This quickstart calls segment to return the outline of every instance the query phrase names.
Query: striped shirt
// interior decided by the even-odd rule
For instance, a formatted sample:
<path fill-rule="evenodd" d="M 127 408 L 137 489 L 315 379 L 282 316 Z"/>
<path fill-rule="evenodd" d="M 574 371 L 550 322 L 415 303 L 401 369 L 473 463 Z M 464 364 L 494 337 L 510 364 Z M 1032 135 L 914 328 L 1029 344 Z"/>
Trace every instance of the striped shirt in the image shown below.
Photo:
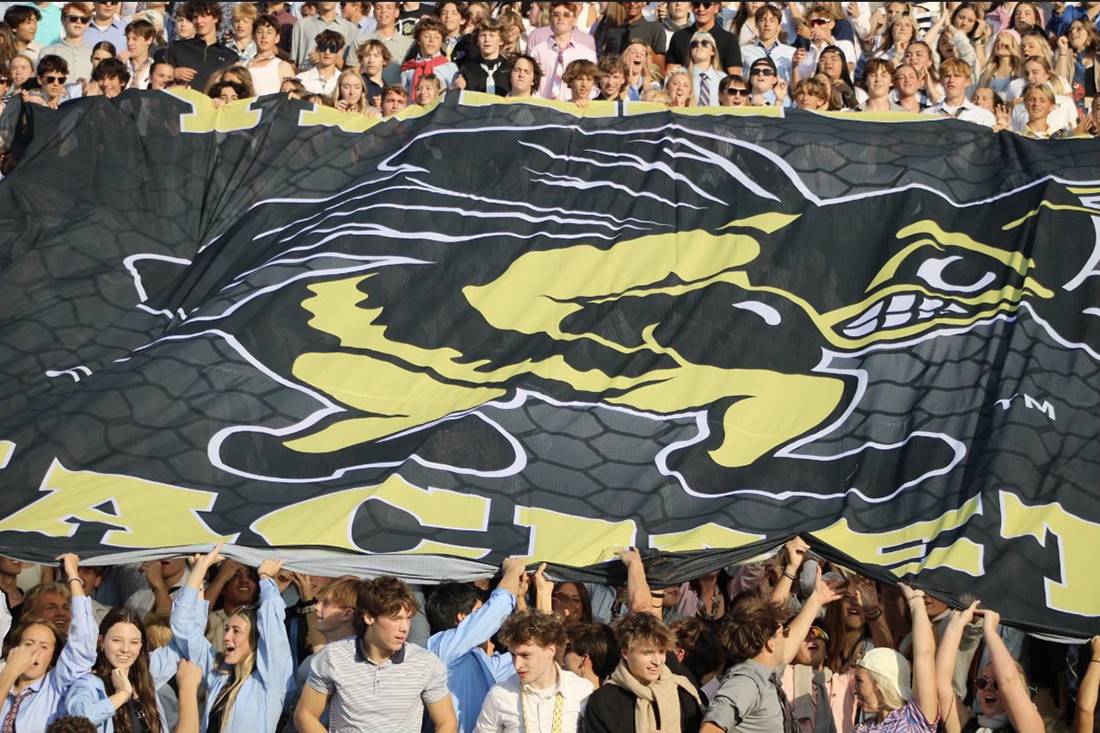
<path fill-rule="evenodd" d="M 364 652 L 358 637 L 350 637 L 326 645 L 314 658 L 307 684 L 316 691 L 329 697 L 329 733 L 358 733 L 362 731 L 420 731 L 425 706 L 449 697 L 445 666 L 434 654 L 414 644 L 407 643 L 389 659 L 379 665 L 370 660 Z"/>
<path fill-rule="evenodd" d="M 938 721 L 929 721 L 914 699 L 910 699 L 902 708 L 892 711 L 880 722 L 860 725 L 856 727 L 856 733 L 936 733 Z"/>

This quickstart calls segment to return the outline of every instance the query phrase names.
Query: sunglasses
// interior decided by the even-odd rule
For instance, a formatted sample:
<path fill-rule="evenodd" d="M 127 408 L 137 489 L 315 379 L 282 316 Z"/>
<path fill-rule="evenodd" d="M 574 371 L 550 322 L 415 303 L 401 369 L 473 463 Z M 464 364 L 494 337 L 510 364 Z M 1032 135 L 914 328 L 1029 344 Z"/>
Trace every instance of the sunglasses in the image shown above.
<path fill-rule="evenodd" d="M 750 70 L 750 75 L 755 76 L 775 76 L 776 74 L 775 70 L 774 70 L 769 67 L 761 67 Z"/>
<path fill-rule="evenodd" d="M 710 8 L 718 3 L 712 2 L 694 2 L 691 4 L 692 8 Z"/>
<path fill-rule="evenodd" d="M 88 17 L 80 15 L 68 15 L 64 17 L 69 23 L 74 24 L 86 24 L 88 21 Z"/>
<path fill-rule="evenodd" d="M 67 76 L 46 75 L 42 77 L 47 84 L 64 84 L 67 80 Z"/>
<path fill-rule="evenodd" d="M 975 686 L 980 690 L 984 690 L 989 689 L 995 691 L 999 691 L 999 686 L 996 680 L 990 678 L 985 676 L 980 676 L 975 679 Z"/>
<path fill-rule="evenodd" d="M 0 77 L 0 84 L 4 85 L 8 85 L 12 83 L 12 78 L 10 77 L 2 76 L 4 77 Z"/>
<path fill-rule="evenodd" d="M 326 43 L 322 44 L 318 44 L 316 47 L 319 52 L 328 52 L 335 53 L 340 50 L 340 46 L 336 44 L 332 43 Z"/>
<path fill-rule="evenodd" d="M 701 47 L 708 47 L 706 48 L 712 47 L 712 42 L 704 40 L 699 41 L 692 41 L 690 44 L 690 48 Z"/>
<path fill-rule="evenodd" d="M 747 96 L 748 90 L 744 88 L 736 88 L 730 87 L 725 90 L 724 93 L 731 96 Z"/>
<path fill-rule="evenodd" d="M 830 22 L 828 19 L 820 18 L 815 18 L 810 20 L 810 24 L 814 26 L 820 26 L 825 25 Z"/>

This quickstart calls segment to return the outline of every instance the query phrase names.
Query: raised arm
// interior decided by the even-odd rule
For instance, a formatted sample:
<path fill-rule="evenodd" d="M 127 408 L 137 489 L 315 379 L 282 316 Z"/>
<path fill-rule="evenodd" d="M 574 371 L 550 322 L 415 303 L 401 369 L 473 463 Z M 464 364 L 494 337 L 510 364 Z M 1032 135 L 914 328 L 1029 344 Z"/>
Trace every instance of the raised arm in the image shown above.
<path fill-rule="evenodd" d="M 883 610 L 879 593 L 873 580 L 862 576 L 855 576 L 850 583 L 850 587 L 856 601 L 860 607 L 867 623 L 872 642 L 877 647 L 894 648 L 895 644 L 893 635 Z"/>
<path fill-rule="evenodd" d="M 915 590 L 904 584 L 898 584 L 904 595 L 913 621 L 912 636 L 913 646 L 912 681 L 912 699 L 917 703 L 926 719 L 931 722 L 938 722 L 938 697 L 936 689 L 935 641 L 933 629 L 923 601 L 924 595 L 923 591 Z"/>
<path fill-rule="evenodd" d="M 520 577 L 526 573 L 523 559 L 511 558 L 502 563 L 502 579 L 487 601 L 478 609 L 464 618 L 456 627 L 442 631 L 432 636 L 431 650 L 445 663 L 450 663 L 483 644 L 497 633 L 505 620 L 515 609 L 520 583 Z"/>
<path fill-rule="evenodd" d="M 801 537 L 794 537 L 786 543 L 783 549 L 783 570 L 781 576 L 773 588 L 771 596 L 771 601 L 785 606 L 789 599 L 793 584 L 796 580 L 798 571 L 805 559 L 809 546 Z"/>
<path fill-rule="evenodd" d="M 1095 711 L 1100 690 L 1100 636 L 1094 636 L 1090 643 L 1090 659 L 1086 670 L 1079 684 L 1077 698 L 1075 716 L 1071 733 L 1093 733 Z"/>
<path fill-rule="evenodd" d="M 79 559 L 75 554 L 69 553 L 61 556 L 66 583 L 73 593 L 71 605 L 72 619 L 66 643 L 53 670 L 49 674 L 50 682 L 62 696 L 76 679 L 90 672 L 96 660 L 97 653 L 98 629 L 93 613 L 90 600 L 85 594 L 79 575 Z"/>
<path fill-rule="evenodd" d="M 996 680 L 1014 730 L 1018 733 L 1043 733 L 1045 729 L 1044 722 L 1031 698 L 1016 662 L 1006 646 L 998 631 L 1000 617 L 996 611 L 984 610 L 983 629 L 984 639 Z"/>
<path fill-rule="evenodd" d="M 173 633 L 173 641 L 183 658 L 190 660 L 199 666 L 208 678 L 214 671 L 214 651 L 205 634 L 208 617 L 208 605 L 201 595 L 202 582 L 209 568 L 220 559 L 220 550 L 223 543 L 219 543 L 206 555 L 195 555 L 192 560 L 191 574 L 185 587 L 180 590 L 172 606 L 170 625 Z"/>
<path fill-rule="evenodd" d="M 946 733 L 959 733 L 969 720 L 971 716 L 969 709 L 962 705 L 955 693 L 953 682 L 958 651 L 964 630 L 971 622 L 978 603 L 974 602 L 965 611 L 952 611 L 936 652 L 935 662 L 937 698 Z"/>
<path fill-rule="evenodd" d="M 791 664 L 800 646 L 801 640 L 805 638 L 813 622 L 821 608 L 828 604 L 838 600 L 842 597 L 823 580 L 820 565 L 817 570 L 815 588 L 796 617 L 790 624 L 787 637 L 791 642 L 784 644 L 783 660 L 785 664 Z"/>
<path fill-rule="evenodd" d="M 545 576 L 546 563 L 542 563 L 535 572 L 532 577 L 535 589 L 535 605 L 537 610 L 548 613 L 552 613 L 552 596 L 554 589 L 554 583 Z"/>
<path fill-rule="evenodd" d="M 637 548 L 630 548 L 617 553 L 626 568 L 627 572 L 627 602 L 631 611 L 651 614 L 661 619 L 663 603 L 660 599 L 654 597 L 651 590 L 646 577 L 644 563 Z"/>
<path fill-rule="evenodd" d="M 154 560 L 141 564 L 141 570 L 154 596 L 153 611 L 160 613 L 170 613 L 171 607 L 171 596 L 166 582 L 164 578 L 161 565 L 159 561 Z"/>
<path fill-rule="evenodd" d="M 274 579 L 282 565 L 283 560 L 265 560 L 259 566 L 258 573 L 260 580 L 260 605 L 257 615 L 259 641 L 256 656 L 256 672 L 264 684 L 265 693 L 269 702 L 268 712 L 276 718 L 270 722 L 274 726 L 285 701 L 288 686 L 293 677 L 293 658 L 285 624 L 285 602 Z"/>
<path fill-rule="evenodd" d="M 180 660 L 177 670 L 176 677 L 178 688 L 179 711 L 178 720 L 174 733 L 200 733 L 200 716 L 198 695 L 203 676 L 202 669 L 188 660 Z"/>

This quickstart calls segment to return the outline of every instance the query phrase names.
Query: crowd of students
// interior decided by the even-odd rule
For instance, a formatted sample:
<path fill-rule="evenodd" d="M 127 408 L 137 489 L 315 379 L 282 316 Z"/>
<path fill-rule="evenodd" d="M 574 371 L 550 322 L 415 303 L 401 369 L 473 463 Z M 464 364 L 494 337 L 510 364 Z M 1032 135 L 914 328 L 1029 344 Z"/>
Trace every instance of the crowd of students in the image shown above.
<path fill-rule="evenodd" d="M 389 116 L 410 104 L 431 105 L 448 89 L 465 89 L 506 97 L 562 100 L 583 107 L 593 100 L 657 102 L 671 107 L 774 106 L 876 113 L 894 111 L 948 116 L 1037 139 L 1096 135 L 1100 130 L 1099 4 L 1088 2 L 816 2 L 446 2 L 237 2 L 21 3 L 8 3 L 0 29 L 0 99 L 19 92 L 28 101 L 54 106 L 85 95 L 117 96 L 122 90 L 187 86 L 208 93 L 219 104 L 277 92 L 364 115 Z"/>
<path fill-rule="evenodd" d="M 370 578 L 309 576 L 287 571 L 280 560 L 266 560 L 254 569 L 220 557 L 221 545 L 206 554 L 129 566 L 85 567 L 69 553 L 55 570 L 0 557 L 0 632 L 5 638 L 0 680 L 0 730 L 24 733 L 120 733 L 441 731 L 471 733 L 658 733 L 919 733 L 1093 731 L 1100 683 L 1100 635 L 1085 645 L 1055 644 L 1000 625 L 998 612 L 975 601 L 958 610 L 910 586 L 881 584 L 818 557 L 797 537 L 772 555 L 668 588 L 650 587 L 640 552 L 624 549 L 625 587 L 551 581 L 542 564 L 532 572 L 521 559 L 508 559 L 493 578 L 415 587 L 389 576 Z"/>

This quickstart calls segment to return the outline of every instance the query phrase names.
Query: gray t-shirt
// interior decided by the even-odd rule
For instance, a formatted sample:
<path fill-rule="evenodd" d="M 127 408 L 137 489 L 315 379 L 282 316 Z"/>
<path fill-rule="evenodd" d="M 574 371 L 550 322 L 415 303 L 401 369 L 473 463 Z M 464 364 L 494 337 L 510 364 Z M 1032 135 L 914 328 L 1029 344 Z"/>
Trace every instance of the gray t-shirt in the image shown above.
<path fill-rule="evenodd" d="M 704 720 L 717 725 L 729 733 L 735 730 L 739 733 L 781 733 L 784 729 L 783 712 L 772 677 L 780 681 L 783 670 L 782 666 L 774 671 L 753 660 L 747 660 L 736 665 L 727 672 L 706 713 Z"/>

